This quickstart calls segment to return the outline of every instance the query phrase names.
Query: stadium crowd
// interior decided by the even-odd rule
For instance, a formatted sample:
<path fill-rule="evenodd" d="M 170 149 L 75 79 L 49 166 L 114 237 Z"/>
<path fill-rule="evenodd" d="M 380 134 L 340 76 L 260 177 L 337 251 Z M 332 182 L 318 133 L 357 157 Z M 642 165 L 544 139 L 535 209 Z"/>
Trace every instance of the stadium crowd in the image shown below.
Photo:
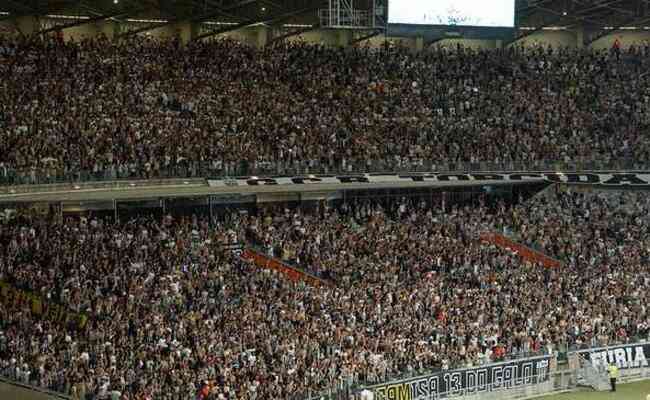
<path fill-rule="evenodd" d="M 647 262 L 650 249 L 648 238 L 650 223 L 650 218 L 646 212 L 650 207 L 650 200 L 645 192 L 630 191 L 609 193 L 605 191 L 596 193 L 571 191 L 567 193 L 561 192 L 549 202 L 548 196 L 539 196 L 523 205 L 513 208 L 513 217 L 508 227 L 522 242 L 567 262 L 609 263 L 625 259 L 630 246 L 638 247 L 643 262 Z M 575 260 L 575 256 L 583 256 L 584 260 Z"/>
<path fill-rule="evenodd" d="M 76 43 L 52 39 L 13 39 L 0 37 L 0 73 L 7 78 L 0 83 L 0 174 L 5 180 L 34 181 L 39 177 L 65 176 L 89 179 L 166 176 L 172 174 L 196 175 L 329 170 L 408 169 L 450 163 L 525 163 L 532 168 L 537 162 L 570 161 L 649 160 L 650 148 L 645 134 L 650 126 L 650 75 L 642 73 L 650 68 L 650 48 L 631 46 L 621 58 L 607 51 L 510 47 L 497 50 L 485 50 L 432 48 L 419 54 L 398 48 L 380 51 L 364 47 L 336 49 L 302 43 L 280 43 L 260 50 L 229 40 L 194 42 L 183 48 L 177 42 L 138 37 L 113 43 L 101 37 Z"/>
<path fill-rule="evenodd" d="M 224 222 L 202 218 L 140 218 L 118 224 L 96 218 L 54 220 L 21 218 L 0 226 L 0 281 L 37 293 L 44 299 L 88 315 L 88 323 L 82 330 L 33 317 L 29 310 L 0 305 L 0 372 L 11 378 L 70 394 L 77 399 L 186 399 L 195 396 L 204 399 L 301 399 L 336 385 L 343 376 L 355 382 L 378 382 L 397 375 L 482 364 L 508 356 L 557 351 L 561 346 L 621 342 L 650 335 L 648 245 L 643 235 L 613 241 L 592 231 L 613 232 L 622 220 L 639 232 L 648 232 L 648 203 L 644 197 L 613 193 L 606 202 L 601 196 L 561 193 L 531 200 L 537 209 L 529 215 L 502 202 L 428 207 L 414 202 L 385 207 L 369 202 L 324 209 L 312 214 L 298 210 L 250 215 L 231 214 Z M 537 239 L 554 237 L 570 246 L 571 255 L 559 271 L 526 263 L 515 254 L 482 242 L 478 234 L 510 223 L 524 233 L 535 223 Z M 330 287 L 312 288 L 250 265 L 223 245 L 252 239 L 265 245 L 265 251 L 314 271 L 335 283 Z M 574 224 L 570 229 L 546 230 L 538 215 L 554 218 L 561 204 L 563 215 L 581 216 L 587 211 L 598 218 L 599 224 Z M 612 204 L 618 199 L 637 211 L 626 220 Z"/>
<path fill-rule="evenodd" d="M 92 217 L 66 219 L 22 217 L 0 225 L 0 375 L 71 395 L 73 399 L 302 399 L 337 385 L 342 377 L 354 382 L 379 382 L 398 375 L 477 365 L 511 356 L 627 341 L 650 336 L 649 201 L 642 194 L 561 192 L 541 195 L 518 205 L 487 202 L 471 205 L 450 205 L 357 203 L 310 213 L 299 210 L 230 215 L 224 220 L 190 217 L 138 218 L 122 223 Z M 113 42 L 98 38 L 77 43 L 48 38 L 0 38 L 0 116 L 0 183 L 35 182 L 39 175 L 93 178 L 141 177 L 325 170 L 413 169 L 442 163 L 524 163 L 530 168 L 543 161 L 650 160 L 650 75 L 650 48 L 631 47 L 622 55 L 591 50 L 510 48 L 495 50 L 433 48 L 417 54 L 402 49 L 330 48 L 302 43 L 281 43 L 260 50 L 229 40 L 192 43 L 182 48 L 178 42 L 139 38 Z M 231 243 L 255 243 L 267 254 L 299 266 L 333 283 L 319 289 L 290 282 L 276 274 L 256 268 L 230 250 Z M 544 269 L 480 240 L 479 233 L 506 229 L 520 240 L 564 261 L 561 270 Z M 40 318 L 9 294 L 29 290 L 46 304 L 60 304 L 70 313 L 87 315 L 85 326 Z"/>

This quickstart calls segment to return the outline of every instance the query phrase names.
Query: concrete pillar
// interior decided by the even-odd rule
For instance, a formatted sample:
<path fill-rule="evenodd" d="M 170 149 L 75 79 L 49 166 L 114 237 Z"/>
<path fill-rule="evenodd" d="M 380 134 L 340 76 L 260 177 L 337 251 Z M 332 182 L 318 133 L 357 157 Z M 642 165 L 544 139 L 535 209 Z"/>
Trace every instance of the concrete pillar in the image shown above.
<path fill-rule="evenodd" d="M 114 38 L 120 37 L 119 36 L 122 32 L 124 28 L 124 24 L 116 21 L 114 22 L 113 21 L 114 28 L 113 30 Z"/>
<path fill-rule="evenodd" d="M 37 17 L 33 16 L 26 16 L 22 17 L 17 17 L 14 21 L 15 26 L 20 33 L 26 36 L 29 36 L 36 32 L 40 30 L 40 23 Z"/>
<path fill-rule="evenodd" d="M 190 22 L 191 36 L 191 40 L 194 41 L 200 34 L 200 23 Z"/>
<path fill-rule="evenodd" d="M 269 27 L 264 25 L 257 27 L 256 44 L 257 48 L 261 49 L 265 47 L 270 40 L 271 31 Z"/>
<path fill-rule="evenodd" d="M 417 52 L 421 52 L 424 48 L 424 38 L 422 37 L 416 37 L 415 41 L 415 45 L 414 50 Z"/>
<path fill-rule="evenodd" d="M 174 25 L 173 29 L 174 33 L 174 36 L 178 38 L 183 45 L 189 43 L 193 38 L 193 34 L 192 23 L 188 21 L 179 22 Z"/>
<path fill-rule="evenodd" d="M 166 25 L 156 28 L 145 31 L 140 33 L 140 34 L 154 37 L 162 39 L 168 39 L 176 37 L 178 34 L 177 28 L 174 23 L 171 25 Z"/>
<path fill-rule="evenodd" d="M 110 20 L 105 20 L 97 23 L 99 33 L 104 35 L 110 40 L 117 36 L 119 32 L 119 25 L 117 22 Z"/>
<path fill-rule="evenodd" d="M 352 40 L 352 31 L 348 29 L 340 29 L 339 31 L 338 29 L 337 45 L 340 47 L 348 47 L 349 45 Z"/>
<path fill-rule="evenodd" d="M 88 23 L 61 30 L 65 41 L 73 40 L 78 42 L 83 40 L 90 39 L 94 38 L 100 34 L 100 25 L 93 23 Z"/>
<path fill-rule="evenodd" d="M 584 34 L 584 27 L 579 25 L 576 29 L 576 46 L 579 50 L 580 49 L 584 48 L 585 43 Z"/>

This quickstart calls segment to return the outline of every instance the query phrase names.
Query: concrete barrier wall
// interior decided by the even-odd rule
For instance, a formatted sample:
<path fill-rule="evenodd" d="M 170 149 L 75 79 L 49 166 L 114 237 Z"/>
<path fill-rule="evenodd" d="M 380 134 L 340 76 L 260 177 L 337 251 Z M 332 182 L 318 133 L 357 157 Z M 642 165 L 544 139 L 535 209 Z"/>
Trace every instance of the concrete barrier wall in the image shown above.
<path fill-rule="evenodd" d="M 0 399 L 5 400 L 63 400 L 68 399 L 68 397 L 55 395 L 8 383 L 4 381 L 0 381 Z"/>

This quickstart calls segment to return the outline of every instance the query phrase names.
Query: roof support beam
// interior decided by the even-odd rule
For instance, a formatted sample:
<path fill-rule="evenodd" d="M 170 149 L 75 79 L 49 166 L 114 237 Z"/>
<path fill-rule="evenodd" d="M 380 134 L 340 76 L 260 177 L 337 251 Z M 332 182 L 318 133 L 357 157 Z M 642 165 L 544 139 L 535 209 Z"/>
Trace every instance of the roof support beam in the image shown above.
<path fill-rule="evenodd" d="M 586 41 L 586 45 L 589 45 L 602 38 L 608 35 L 618 31 L 623 27 L 630 26 L 634 26 L 639 24 L 643 24 L 650 21 L 650 17 L 646 17 L 638 19 L 633 18 L 629 19 L 617 26 L 612 29 L 604 30 L 604 29 L 596 35 L 590 38 Z"/>
<path fill-rule="evenodd" d="M 582 9 L 576 10 L 575 14 L 580 14 L 588 12 L 605 7 L 609 5 L 615 4 L 621 1 L 622 0 L 611 0 L 609 1 L 605 1 L 598 3 L 597 3 L 590 7 Z"/>
<path fill-rule="evenodd" d="M 235 10 L 249 4 L 257 2 L 259 0 L 244 0 L 224 8 L 220 8 L 213 5 L 210 6 L 209 13 L 200 16 L 196 18 L 193 18 L 189 21 L 197 23 L 205 21 L 218 16 L 224 16 L 240 20 L 242 18 L 228 12 L 234 10 Z M 120 37 L 131 36 L 143 32 L 174 24 L 182 21 L 182 19 L 176 18 L 177 19 L 172 19 L 162 23 L 153 24 L 137 29 L 126 32 L 119 35 Z"/>
<path fill-rule="evenodd" d="M 381 34 L 384 31 L 378 29 L 370 33 L 354 39 L 350 42 L 350 45 L 354 45 L 377 36 Z"/>
<path fill-rule="evenodd" d="M 611 7 L 614 5 L 624 0 L 611 0 L 609 1 L 605 1 L 594 5 L 594 6 L 583 9 L 576 10 L 573 14 L 577 15 L 577 16 L 589 13 L 593 11 L 603 9 L 607 9 L 626 14 L 630 14 L 634 15 L 634 12 L 627 10 Z"/>
<path fill-rule="evenodd" d="M 263 17 L 251 19 L 243 22 L 239 24 L 209 32 L 196 36 L 193 40 L 200 40 L 208 37 L 215 36 L 228 32 L 243 28 L 248 26 L 253 25 L 260 23 L 273 24 L 294 16 L 303 14 L 310 11 L 314 11 L 316 8 L 307 8 L 282 14 L 269 18 Z"/>
<path fill-rule="evenodd" d="M 79 0 L 62 0 L 55 2 L 46 2 L 48 3 L 43 9 L 40 5 L 41 1 L 34 1 L 33 6 L 35 13 L 30 15 L 41 16 L 48 14 L 53 14 L 58 13 L 65 10 L 76 8 L 79 4 Z M 18 1 L 24 1 L 22 0 L 15 0 Z"/>
<path fill-rule="evenodd" d="M 19 2 L 12 0 L 4 0 L 11 6 L 7 9 L 2 9 L 2 11 L 8 11 L 10 14 L 0 17 L 0 21 L 9 20 L 19 17 L 27 16 L 32 15 L 36 16 L 40 14 L 37 10 L 33 8 Z"/>
<path fill-rule="evenodd" d="M 13 12 L 15 7 L 15 9 L 22 13 L 37 14 L 37 10 L 20 2 L 12 0 L 3 0 L 11 7 L 6 11 Z M 1 11 L 5 11 L 7 10 L 3 10 Z"/>
<path fill-rule="evenodd" d="M 257 3 L 259 0 L 243 0 L 229 6 L 223 8 L 213 7 L 211 11 L 214 11 L 205 15 L 200 16 L 197 18 L 192 20 L 192 22 L 203 22 L 212 18 L 223 15 L 226 16 L 232 16 L 232 14 L 224 14 L 236 10 L 250 4 Z M 238 19 L 242 19 L 241 17 L 237 17 Z"/>
<path fill-rule="evenodd" d="M 543 0 L 541 1 L 540 1 L 535 4 L 516 10 L 517 17 L 521 18 L 522 17 L 527 17 L 533 14 L 539 7 L 541 5 L 551 1 L 552 0 Z"/>
<path fill-rule="evenodd" d="M 238 20 L 241 20 L 241 17 L 234 14 L 227 12 L 234 9 L 229 8 L 225 9 L 220 6 L 216 4 L 211 0 L 209 0 L 204 3 L 208 4 L 210 8 L 206 11 L 212 12 L 213 17 L 222 16 Z M 196 5 L 199 0 L 193 0 Z M 193 19 L 194 22 L 200 22 L 199 20 Z M 204 16 L 202 15 L 196 18 L 204 18 Z M 240 6 L 231 6 L 237 8 Z"/>
<path fill-rule="evenodd" d="M 532 30 L 526 32 L 525 34 L 521 35 L 506 43 L 504 43 L 504 46 L 508 46 L 536 33 L 542 31 L 545 27 L 552 26 L 556 24 L 561 23 L 566 17 L 561 15 L 556 18 L 549 23 L 542 24 L 542 25 Z M 574 25 L 570 25 L 567 27 L 571 27 Z"/>
<path fill-rule="evenodd" d="M 590 19 L 583 16 L 574 16 L 569 14 L 565 15 L 561 12 L 559 12 L 555 10 L 544 7 L 538 7 L 538 9 L 553 14 L 557 16 L 562 17 L 576 21 L 584 21 L 598 25 L 602 25 L 602 22 Z"/>
<path fill-rule="evenodd" d="M 165 22 L 161 22 L 156 24 L 147 25 L 143 27 L 135 29 L 120 33 L 117 37 L 126 37 L 136 35 L 139 33 L 148 31 L 156 29 L 162 27 L 170 25 L 176 21 L 169 21 Z"/>
<path fill-rule="evenodd" d="M 316 30 L 320 28 L 320 25 L 315 25 L 313 26 L 295 30 L 276 37 L 273 37 L 267 44 L 267 46 L 270 46 L 287 38 L 294 36 L 301 35 L 301 34 Z"/>
<path fill-rule="evenodd" d="M 425 41 L 423 46 L 425 49 L 433 45 L 446 39 L 448 38 L 444 37 L 440 37 L 438 38 L 432 39 Z"/>
<path fill-rule="evenodd" d="M 49 14 L 54 14 L 75 6 L 79 5 L 78 1 L 67 1 L 60 2 L 45 9 L 38 8 L 38 3 L 34 3 L 33 6 L 28 6 L 20 2 L 28 3 L 23 0 L 3 0 L 19 6 L 24 11 L 8 10 L 12 13 L 6 16 L 0 17 L 0 21 L 11 19 L 18 17 L 30 16 L 39 17 Z"/>
<path fill-rule="evenodd" d="M 255 23 L 253 22 L 250 22 L 246 23 L 242 23 L 213 31 L 198 35 L 192 40 L 200 40 L 208 37 L 215 36 L 225 33 L 244 28 L 253 24 Z"/>
<path fill-rule="evenodd" d="M 55 26 L 35 32 L 35 34 L 44 34 L 60 30 L 88 24 L 102 21 L 108 19 L 112 18 L 116 18 L 128 15 L 130 12 L 121 12 L 113 14 L 100 16 L 87 19 L 84 19 L 69 23 Z"/>
<path fill-rule="evenodd" d="M 285 9 L 286 7 L 279 3 L 275 1 L 267 0 L 260 0 L 260 2 L 267 4 L 270 6 L 281 9 Z"/>
<path fill-rule="evenodd" d="M 602 24 L 601 22 L 588 19 L 590 13 L 597 11 L 611 10 L 623 14 L 627 14 L 634 15 L 634 12 L 616 7 L 612 7 L 624 0 L 604 0 L 594 3 L 590 3 L 588 7 L 584 8 L 578 8 L 577 6 L 571 10 L 570 9 L 562 10 L 562 12 L 554 10 L 544 5 L 549 0 L 542 0 L 536 4 L 517 10 L 517 17 L 520 19 L 529 17 L 537 11 L 543 11 L 557 15 L 564 15 L 563 12 L 568 12 L 567 16 L 586 21 L 595 24 Z"/>

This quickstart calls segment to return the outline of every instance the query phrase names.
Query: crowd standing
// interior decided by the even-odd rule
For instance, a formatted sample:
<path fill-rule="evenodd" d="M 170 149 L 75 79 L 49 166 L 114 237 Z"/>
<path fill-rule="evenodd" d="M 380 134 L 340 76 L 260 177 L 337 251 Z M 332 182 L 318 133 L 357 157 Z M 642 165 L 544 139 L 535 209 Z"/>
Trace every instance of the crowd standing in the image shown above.
<path fill-rule="evenodd" d="M 121 177 L 160 177 L 178 173 L 193 175 L 322 170 L 414 169 L 452 163 L 522 163 L 528 166 L 555 161 L 571 162 L 649 159 L 650 91 L 650 48 L 636 45 L 624 50 L 623 57 L 608 51 L 511 47 L 494 50 L 432 48 L 417 54 L 400 48 L 378 50 L 364 47 L 339 49 L 297 42 L 281 42 L 260 50 L 231 40 L 201 41 L 182 46 L 177 41 L 138 37 L 113 42 L 101 37 L 75 42 L 49 38 L 17 39 L 0 36 L 0 73 L 7 78 L 0 83 L 0 176 L 30 183 L 38 176 L 102 179 Z"/>
<path fill-rule="evenodd" d="M 56 220 L 19 218 L 0 226 L 0 280 L 90 316 L 86 328 L 81 330 L 33 317 L 29 311 L 0 306 L 0 373 L 14 379 L 71 394 L 74 399 L 274 399 L 301 399 L 336 385 L 342 377 L 361 382 L 379 382 L 398 375 L 478 365 L 511 356 L 556 351 L 562 346 L 589 346 L 623 342 L 650 335 L 648 245 L 644 236 L 610 239 L 604 233 L 626 223 L 633 232 L 648 232 L 648 203 L 644 197 L 626 194 L 588 195 L 563 192 L 532 200 L 530 219 L 522 207 L 487 200 L 473 205 L 428 206 L 416 202 L 387 206 L 369 202 L 322 209 L 314 214 L 293 210 L 230 215 L 223 222 L 200 217 L 141 218 L 117 223 L 95 218 Z M 554 237 L 572 253 L 560 269 L 547 269 L 526 262 L 517 255 L 480 241 L 479 234 L 505 225 L 525 233 L 536 227 L 535 240 Z M 256 268 L 223 246 L 252 239 L 270 255 L 313 271 L 334 285 L 317 288 L 291 282 L 277 274 Z M 598 224 L 577 223 L 570 230 L 545 228 L 542 214 L 553 220 L 561 203 L 563 215 L 598 215 Z M 611 207 L 617 199 L 634 212 L 628 221 L 619 215 L 621 207 Z"/>
<path fill-rule="evenodd" d="M 514 206 L 501 203 L 434 207 L 404 203 L 392 208 L 369 202 L 305 213 L 300 210 L 233 216 L 222 222 L 199 217 L 139 218 L 121 223 L 92 217 L 61 220 L 22 217 L 0 225 L 0 281 L 89 317 L 83 329 L 35 317 L 30 311 L 0 304 L 0 374 L 26 383 L 70 394 L 75 399 L 298 399 L 334 386 L 343 376 L 359 382 L 378 382 L 400 374 L 477 365 L 515 355 L 555 351 L 561 346 L 587 346 L 649 337 L 648 202 L 642 194 L 557 192 Z M 35 181 L 38 175 L 108 179 L 120 177 L 162 177 L 182 171 L 191 175 L 322 169 L 370 169 L 380 159 L 384 169 L 416 169 L 427 163 L 526 163 L 623 159 L 649 160 L 650 94 L 650 48 L 631 47 L 622 55 L 591 50 L 510 48 L 497 50 L 433 49 L 414 54 L 403 49 L 330 48 L 302 43 L 281 43 L 259 50 L 227 39 L 188 44 L 141 37 L 112 42 L 100 37 L 76 43 L 50 38 L 0 38 L 0 126 L 0 181 Z M 232 242 L 257 244 L 265 252 L 332 282 L 332 287 L 312 288 L 255 267 L 228 250 Z M 545 269 L 479 240 L 480 233 L 506 227 L 527 243 L 563 260 L 561 269 Z"/>
<path fill-rule="evenodd" d="M 560 191 L 550 198 L 544 195 L 536 197 L 524 205 L 520 205 L 513 210 L 513 218 L 506 226 L 523 242 L 563 261 L 576 263 L 575 256 L 583 256 L 586 262 L 593 264 L 603 262 L 607 263 L 617 260 L 622 260 L 632 247 L 638 248 L 643 261 L 648 261 L 650 246 L 648 239 L 650 220 L 646 211 L 650 206 L 650 200 L 644 191 L 614 192 Z"/>

